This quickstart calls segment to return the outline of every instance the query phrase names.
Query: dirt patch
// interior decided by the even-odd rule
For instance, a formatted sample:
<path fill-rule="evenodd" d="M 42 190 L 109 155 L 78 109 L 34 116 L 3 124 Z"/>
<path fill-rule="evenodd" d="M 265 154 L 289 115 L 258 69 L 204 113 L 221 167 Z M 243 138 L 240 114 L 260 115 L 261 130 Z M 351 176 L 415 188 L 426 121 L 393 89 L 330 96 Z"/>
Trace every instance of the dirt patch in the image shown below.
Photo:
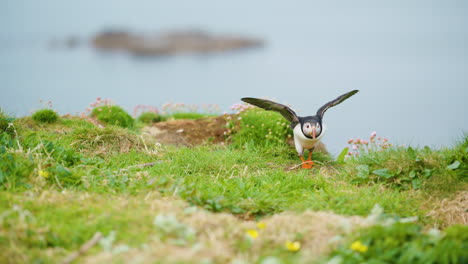
<path fill-rule="evenodd" d="M 428 215 L 436 218 L 437 219 L 442 220 L 442 228 L 450 226 L 454 224 L 459 224 L 468 225 L 468 191 L 461 191 L 452 199 L 446 198 L 436 203 L 435 207 Z"/>
<path fill-rule="evenodd" d="M 228 130 L 226 127 L 227 119 L 226 119 L 228 115 L 221 115 L 223 116 L 212 117 L 195 120 L 174 120 L 156 123 L 151 126 L 144 127 L 143 132 L 153 136 L 160 144 L 166 144 L 184 146 L 193 146 L 207 143 L 224 144 L 226 138 L 226 134 Z"/>

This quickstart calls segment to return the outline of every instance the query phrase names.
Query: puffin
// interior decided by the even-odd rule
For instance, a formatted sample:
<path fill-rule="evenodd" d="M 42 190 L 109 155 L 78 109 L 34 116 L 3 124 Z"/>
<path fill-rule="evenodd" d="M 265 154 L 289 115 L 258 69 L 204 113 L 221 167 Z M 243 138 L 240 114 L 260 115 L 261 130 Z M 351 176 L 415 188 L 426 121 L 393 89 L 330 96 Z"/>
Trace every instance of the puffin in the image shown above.
<path fill-rule="evenodd" d="M 314 162 L 312 160 L 312 153 L 315 147 L 320 141 L 323 138 L 326 127 L 323 121 L 324 113 L 331 107 L 333 107 L 341 103 L 358 92 L 360 90 L 352 90 L 323 105 L 323 106 L 318 109 L 316 115 L 301 117 L 296 114 L 292 109 L 285 105 L 268 100 L 248 97 L 241 98 L 242 101 L 267 110 L 275 111 L 281 114 L 284 118 L 290 122 L 290 126 L 293 130 L 294 140 L 296 150 L 302 163 L 302 168 L 306 169 L 310 169 L 314 166 Z M 309 150 L 308 159 L 304 161 L 304 150 Z"/>

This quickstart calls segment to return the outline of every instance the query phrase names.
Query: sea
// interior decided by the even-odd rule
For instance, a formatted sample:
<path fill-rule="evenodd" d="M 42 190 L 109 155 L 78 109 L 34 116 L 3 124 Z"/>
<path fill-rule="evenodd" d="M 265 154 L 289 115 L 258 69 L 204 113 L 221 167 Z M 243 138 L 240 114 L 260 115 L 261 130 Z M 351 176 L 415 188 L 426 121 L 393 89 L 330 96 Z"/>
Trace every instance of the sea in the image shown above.
<path fill-rule="evenodd" d="M 436 148 L 453 146 L 467 134 L 468 126 L 468 0 L 400 0 L 382 1 L 368 0 L 342 1 L 334 0 L 326 1 L 308 0 L 286 1 L 247 0 L 225 1 L 206 0 L 188 1 L 177 0 L 169 1 L 154 0 L 136 1 L 112 0 L 84 0 L 78 1 L 56 0 L 5 0 L 0 2 L 0 108 L 10 115 L 20 117 L 44 107 L 45 102 L 51 101 L 52 107 L 61 114 L 81 114 L 97 97 L 110 99 L 131 113 L 137 105 L 149 105 L 160 109 L 165 103 L 180 103 L 192 105 L 218 105 L 220 113 L 232 113 L 231 107 L 243 97 L 267 98 L 288 105 L 302 116 L 314 115 L 319 107 L 343 93 L 357 89 L 359 93 L 327 111 L 323 119 L 328 129 L 323 140 L 330 152 L 335 155 L 348 145 L 348 139 L 368 139 L 373 131 L 395 145 L 426 146 Z M 262 39 L 265 44 L 261 48 L 205 54 L 184 54 L 148 57 L 136 56 L 123 52 L 104 52 L 96 50 L 89 42 L 96 34 L 110 30 L 124 30 L 135 33 L 150 34 L 181 30 L 198 30 L 217 35 L 239 35 Z M 76 39 L 77 46 L 59 45 L 69 39 Z"/>

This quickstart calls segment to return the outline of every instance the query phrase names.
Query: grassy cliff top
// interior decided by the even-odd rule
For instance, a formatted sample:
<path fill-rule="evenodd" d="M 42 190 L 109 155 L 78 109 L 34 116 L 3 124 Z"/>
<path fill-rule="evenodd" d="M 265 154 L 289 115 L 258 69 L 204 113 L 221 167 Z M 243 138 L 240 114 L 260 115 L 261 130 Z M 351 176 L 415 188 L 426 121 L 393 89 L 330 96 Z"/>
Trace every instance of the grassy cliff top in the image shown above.
<path fill-rule="evenodd" d="M 0 132 L 0 263 L 51 263 L 72 261 L 90 263 L 128 262 L 157 263 L 308 263 L 312 262 L 353 263 L 372 261 L 411 263 L 460 263 L 467 259 L 467 183 L 468 137 L 461 138 L 455 148 L 437 149 L 396 146 L 374 135 L 368 140 L 353 140 L 339 157 L 331 157 L 324 151 L 314 153 L 315 168 L 308 170 L 301 169 L 294 148 L 287 144 L 291 134 L 281 117 L 263 111 L 249 110 L 240 114 L 146 125 L 137 122 L 128 128 L 104 124 L 88 118 L 60 117 L 57 121 L 42 123 L 29 117 L 14 120 L 2 115 L 7 122 Z M 164 133 L 179 136 L 164 142 Z M 195 143 L 189 139 L 196 133 L 200 134 Z M 259 130 L 252 124 L 263 124 Z"/>

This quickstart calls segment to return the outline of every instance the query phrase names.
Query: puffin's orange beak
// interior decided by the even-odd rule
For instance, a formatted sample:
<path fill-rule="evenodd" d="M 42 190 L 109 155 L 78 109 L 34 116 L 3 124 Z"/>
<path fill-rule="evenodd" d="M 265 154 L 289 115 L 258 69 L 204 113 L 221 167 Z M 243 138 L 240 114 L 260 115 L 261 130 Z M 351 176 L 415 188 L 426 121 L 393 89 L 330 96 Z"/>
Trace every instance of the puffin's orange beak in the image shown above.
<path fill-rule="evenodd" d="M 316 127 L 314 126 L 312 126 L 312 130 L 311 135 L 314 140 L 316 137 Z"/>

